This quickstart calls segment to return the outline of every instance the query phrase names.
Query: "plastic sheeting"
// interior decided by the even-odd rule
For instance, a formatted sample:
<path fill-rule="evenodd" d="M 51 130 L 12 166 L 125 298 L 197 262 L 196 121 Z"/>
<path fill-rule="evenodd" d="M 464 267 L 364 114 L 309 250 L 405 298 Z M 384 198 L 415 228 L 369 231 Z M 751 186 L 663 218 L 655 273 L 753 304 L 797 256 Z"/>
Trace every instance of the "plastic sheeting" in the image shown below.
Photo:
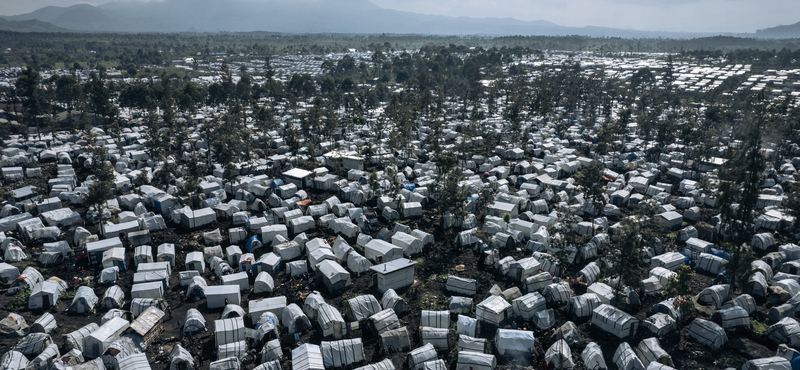
<path fill-rule="evenodd" d="M 572 369 L 574 365 L 571 355 L 571 351 L 569 345 L 563 340 L 558 340 L 548 348 L 545 354 L 545 360 L 548 364 L 552 365 L 554 369 Z"/>
<path fill-rule="evenodd" d="M 605 361 L 602 350 L 598 344 L 594 342 L 590 342 L 585 348 L 581 354 L 581 357 L 585 366 L 587 370 L 607 370 L 608 368 Z"/>
<path fill-rule="evenodd" d="M 517 355 L 528 356 L 534 352 L 534 332 L 529 331 L 502 329 L 498 329 L 495 338 L 495 345 L 499 354 L 502 355 Z"/>
<path fill-rule="evenodd" d="M 360 338 L 348 339 L 328 342 L 322 341 L 320 347 L 322 353 L 323 363 L 326 368 L 339 368 L 348 366 L 352 364 L 364 361 L 363 345 Z"/>
<path fill-rule="evenodd" d="M 697 318 L 694 320 L 689 330 L 689 335 L 700 343 L 716 351 L 726 343 L 728 339 L 724 329 L 720 326 L 713 322 Z"/>
<path fill-rule="evenodd" d="M 382 310 L 381 305 L 374 296 L 370 294 L 366 294 L 347 300 L 348 308 L 349 306 L 349 318 L 353 321 L 361 321 L 366 319 L 378 312 Z"/>

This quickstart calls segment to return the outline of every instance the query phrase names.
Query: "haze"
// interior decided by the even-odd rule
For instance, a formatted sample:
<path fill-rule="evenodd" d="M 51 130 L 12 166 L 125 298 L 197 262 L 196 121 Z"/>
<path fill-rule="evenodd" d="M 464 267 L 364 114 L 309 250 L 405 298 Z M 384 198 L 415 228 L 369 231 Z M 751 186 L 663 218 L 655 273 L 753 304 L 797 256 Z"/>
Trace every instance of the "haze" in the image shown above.
<path fill-rule="evenodd" d="M 800 1 L 792 0 L 581 0 L 370 0 L 380 7 L 410 12 L 450 16 L 514 18 L 527 21 L 542 20 L 573 27 L 594 26 L 651 31 L 696 32 L 752 32 L 758 29 L 783 24 L 792 24 L 800 21 Z M 67 6 L 83 3 L 97 5 L 109 2 L 106 0 L 0 0 L 0 12 L 5 15 L 23 14 L 47 6 Z"/>

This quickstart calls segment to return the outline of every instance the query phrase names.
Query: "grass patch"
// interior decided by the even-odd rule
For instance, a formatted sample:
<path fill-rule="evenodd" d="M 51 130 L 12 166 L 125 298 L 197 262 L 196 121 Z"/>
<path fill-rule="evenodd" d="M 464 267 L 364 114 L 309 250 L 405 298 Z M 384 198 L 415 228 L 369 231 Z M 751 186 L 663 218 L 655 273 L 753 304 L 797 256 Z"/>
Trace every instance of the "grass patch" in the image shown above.
<path fill-rule="evenodd" d="M 754 319 L 751 319 L 751 324 L 752 330 L 755 334 L 760 335 L 764 335 L 766 332 L 769 326 L 767 324 Z"/>
<path fill-rule="evenodd" d="M 717 360 L 717 364 L 724 368 L 731 367 L 737 369 L 741 368 L 743 364 L 748 360 L 738 353 L 732 350 L 726 350 L 721 352 Z"/>
<path fill-rule="evenodd" d="M 67 299 L 73 299 L 75 296 L 77 291 L 77 287 L 74 289 L 65 291 L 65 292 L 60 295 L 60 298 Z"/>
<path fill-rule="evenodd" d="M 31 294 L 31 288 L 26 287 L 19 291 L 18 291 L 12 302 L 6 307 L 10 311 L 16 312 L 20 311 L 27 310 L 28 306 L 28 302 Z"/>

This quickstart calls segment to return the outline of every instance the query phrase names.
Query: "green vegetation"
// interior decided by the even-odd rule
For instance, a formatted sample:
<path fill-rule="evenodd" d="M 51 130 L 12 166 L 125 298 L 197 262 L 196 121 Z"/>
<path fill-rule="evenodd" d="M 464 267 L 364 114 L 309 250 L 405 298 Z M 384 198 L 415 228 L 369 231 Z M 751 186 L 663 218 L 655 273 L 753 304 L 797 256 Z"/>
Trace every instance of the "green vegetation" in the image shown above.
<path fill-rule="evenodd" d="M 26 286 L 22 289 L 16 293 L 11 303 L 6 307 L 9 311 L 16 312 L 24 311 L 28 309 L 28 303 L 31 293 L 32 293 L 30 288 Z"/>

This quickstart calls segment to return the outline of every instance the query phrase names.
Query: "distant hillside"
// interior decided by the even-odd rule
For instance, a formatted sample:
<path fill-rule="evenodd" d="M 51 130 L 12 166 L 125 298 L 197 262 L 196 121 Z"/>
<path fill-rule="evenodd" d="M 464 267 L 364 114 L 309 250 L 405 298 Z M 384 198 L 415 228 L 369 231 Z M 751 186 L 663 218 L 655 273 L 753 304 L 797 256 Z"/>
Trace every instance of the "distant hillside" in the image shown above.
<path fill-rule="evenodd" d="M 800 38 L 800 22 L 790 25 L 782 25 L 774 27 L 764 29 L 756 31 L 755 37 L 772 38 Z"/>
<path fill-rule="evenodd" d="M 56 26 L 50 23 L 37 20 L 11 21 L 1 18 L 0 19 L 0 31 L 27 32 L 67 32 L 70 30 Z"/>
<path fill-rule="evenodd" d="M 525 21 L 509 18 L 486 18 L 452 17 L 405 12 L 381 8 L 367 0 L 232 0 L 228 1 L 208 0 L 165 0 L 161 1 L 122 1 L 110 2 L 100 6 L 78 5 L 67 7 L 46 7 L 27 14 L 5 17 L 12 20 L 38 20 L 51 23 L 59 27 L 77 31 L 124 32 L 153 32 L 166 33 L 191 31 L 198 32 L 248 32 L 261 31 L 291 33 L 347 33 L 368 34 L 379 33 L 457 35 L 522 35 L 526 36 L 545 35 L 578 35 L 598 37 L 661 37 L 682 39 L 706 36 L 711 34 L 638 31 L 596 27 L 567 27 L 544 21 Z"/>

